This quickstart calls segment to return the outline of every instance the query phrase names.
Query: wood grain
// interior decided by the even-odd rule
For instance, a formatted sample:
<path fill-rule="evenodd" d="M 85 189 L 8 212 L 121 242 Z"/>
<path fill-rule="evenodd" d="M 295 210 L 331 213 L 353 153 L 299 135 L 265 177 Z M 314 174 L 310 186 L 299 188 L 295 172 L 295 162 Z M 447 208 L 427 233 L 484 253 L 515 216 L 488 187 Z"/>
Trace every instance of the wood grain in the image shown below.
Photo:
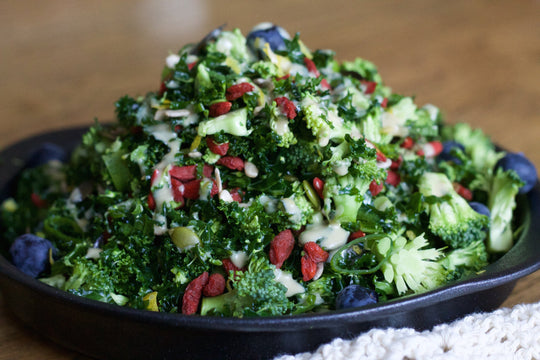
<path fill-rule="evenodd" d="M 311 48 L 333 48 L 341 60 L 363 57 L 376 63 L 386 83 L 399 93 L 414 94 L 419 103 L 433 103 L 442 108 L 449 122 L 464 121 L 481 128 L 503 147 L 524 152 L 536 165 L 540 165 L 539 122 L 540 78 L 540 3 L 536 1 L 468 0 L 442 1 L 417 0 L 401 1 L 261 1 L 193 1 L 151 0 L 77 2 L 51 0 L 42 2 L 4 1 L 0 3 L 0 102 L 0 147 L 45 130 L 91 123 L 95 117 L 105 120 L 114 118 L 114 100 L 125 94 L 140 95 L 157 87 L 165 56 L 188 42 L 196 41 L 211 29 L 224 23 L 241 28 L 245 34 L 259 21 L 274 21 L 292 32 L 301 31 L 304 42 Z M 11 316 L 0 296 L 0 359 L 81 359 L 85 358 L 59 347 L 27 328 Z M 540 272 L 520 280 L 504 306 L 540 301 Z"/>

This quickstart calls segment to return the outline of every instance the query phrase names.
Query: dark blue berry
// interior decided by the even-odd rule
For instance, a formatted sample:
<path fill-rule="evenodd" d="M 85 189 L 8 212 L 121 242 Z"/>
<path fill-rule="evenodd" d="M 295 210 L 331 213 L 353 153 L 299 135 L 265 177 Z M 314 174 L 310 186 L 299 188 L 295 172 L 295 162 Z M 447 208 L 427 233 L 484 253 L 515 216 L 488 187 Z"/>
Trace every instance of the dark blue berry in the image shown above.
<path fill-rule="evenodd" d="M 290 38 L 287 32 L 282 28 L 273 24 L 269 23 L 262 23 L 253 28 L 253 30 L 247 35 L 247 42 L 250 47 L 256 52 L 261 49 L 264 43 L 268 43 L 270 47 L 273 51 L 286 50 L 286 46 L 284 40 Z M 260 38 L 259 43 L 255 42 L 257 38 Z"/>
<path fill-rule="evenodd" d="M 65 150 L 58 146 L 54 144 L 50 143 L 44 143 L 42 146 L 31 154 L 25 165 L 25 168 L 32 168 L 40 166 L 45 164 L 53 160 L 57 160 L 61 162 L 65 162 L 68 156 Z"/>
<path fill-rule="evenodd" d="M 506 171 L 509 170 L 514 170 L 520 178 L 525 184 L 525 185 L 520 188 L 519 193 L 522 194 L 529 192 L 535 185 L 538 180 L 537 172 L 535 166 L 530 160 L 525 157 L 523 153 L 507 153 L 504 157 L 497 162 L 496 168 L 501 168 Z"/>
<path fill-rule="evenodd" d="M 32 234 L 25 234 L 15 239 L 9 250 L 14 265 L 23 272 L 35 278 L 41 273 L 47 269 L 50 263 L 49 260 L 49 252 L 52 247 L 51 242 L 47 240 Z"/>
<path fill-rule="evenodd" d="M 490 216 L 490 212 L 489 208 L 485 205 L 481 203 L 477 202 L 470 202 L 469 204 L 473 210 L 480 214 L 485 215 L 489 218 Z"/>
<path fill-rule="evenodd" d="M 337 296 L 336 301 L 336 309 L 345 309 L 365 306 L 370 304 L 374 304 L 378 302 L 378 296 L 376 292 L 372 290 L 362 286 L 358 285 L 349 285 L 342 290 Z"/>
<path fill-rule="evenodd" d="M 447 141 L 443 142 L 443 148 L 442 152 L 438 155 L 438 160 L 443 161 L 451 161 L 458 165 L 462 163 L 461 159 L 460 159 L 454 155 L 455 150 L 459 150 L 464 151 L 465 149 L 463 145 L 455 141 L 449 140 L 451 141 Z"/>

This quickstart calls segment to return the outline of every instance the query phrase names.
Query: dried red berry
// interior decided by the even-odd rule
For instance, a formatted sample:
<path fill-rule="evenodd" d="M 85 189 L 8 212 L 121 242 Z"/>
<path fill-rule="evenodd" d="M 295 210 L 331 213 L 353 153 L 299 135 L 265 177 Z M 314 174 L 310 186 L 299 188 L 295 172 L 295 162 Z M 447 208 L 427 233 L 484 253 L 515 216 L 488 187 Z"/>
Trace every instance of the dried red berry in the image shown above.
<path fill-rule="evenodd" d="M 396 186 L 401 182 L 401 179 L 398 173 L 394 171 L 390 170 L 389 170 L 387 175 L 386 182 L 387 183 L 391 185 Z"/>
<path fill-rule="evenodd" d="M 221 165 L 226 167 L 232 170 L 236 170 L 241 171 L 244 169 L 244 162 L 241 158 L 237 157 L 229 156 L 225 156 L 220 158 L 217 162 L 218 165 Z"/>
<path fill-rule="evenodd" d="M 43 199 L 36 193 L 31 193 L 31 195 L 30 195 L 32 203 L 38 208 L 45 208 L 48 206 L 47 201 Z"/>
<path fill-rule="evenodd" d="M 200 185 L 201 179 L 196 179 L 198 180 L 194 180 L 184 183 L 183 188 L 184 186 L 184 191 L 183 196 L 188 199 L 195 200 L 199 199 Z"/>
<path fill-rule="evenodd" d="M 291 231 L 288 229 L 281 232 L 277 235 L 273 239 L 270 244 L 269 256 L 270 262 L 274 265 L 279 269 L 283 264 L 285 260 L 289 257 L 294 247 L 294 237 Z"/>
<path fill-rule="evenodd" d="M 203 291 L 203 295 L 207 297 L 212 297 L 217 296 L 223 294 L 225 289 L 226 283 L 225 278 L 220 273 L 215 273 L 209 276 L 208 283 L 204 286 Z"/>
<path fill-rule="evenodd" d="M 212 180 L 213 184 L 211 189 L 210 196 L 212 197 L 218 194 L 219 192 L 218 186 L 217 185 L 215 181 L 216 180 Z"/>
<path fill-rule="evenodd" d="M 194 61 L 192 62 L 188 64 L 187 65 L 189 71 L 190 69 L 190 71 L 197 65 L 197 61 Z"/>
<path fill-rule="evenodd" d="M 315 242 L 310 241 L 312 242 L 307 242 L 304 246 L 304 250 L 308 257 L 316 263 L 324 262 L 328 259 L 329 253 L 324 250 Z"/>
<path fill-rule="evenodd" d="M 455 182 L 454 184 L 453 182 L 453 187 L 456 192 L 465 199 L 465 200 L 470 201 L 473 199 L 473 193 L 467 188 L 460 184 Z"/>
<path fill-rule="evenodd" d="M 320 75 L 320 73 L 316 67 L 316 66 L 312 60 L 306 57 L 304 57 L 304 62 L 309 72 L 315 76 L 315 77 L 319 77 Z"/>
<path fill-rule="evenodd" d="M 206 140 L 207 145 L 211 152 L 215 154 L 223 156 L 227 153 L 229 148 L 229 144 L 228 142 L 220 144 L 216 143 L 212 137 L 207 137 Z"/>
<path fill-rule="evenodd" d="M 286 75 L 280 77 L 276 77 L 277 82 L 278 81 L 282 80 L 287 79 L 291 76 L 290 74 L 286 74 Z"/>
<path fill-rule="evenodd" d="M 376 160 L 379 162 L 383 162 L 383 163 L 387 161 L 387 158 L 380 150 L 376 149 Z"/>
<path fill-rule="evenodd" d="M 196 179 L 197 173 L 197 166 L 195 165 L 188 165 L 184 166 L 172 166 L 170 170 L 169 171 L 170 176 L 179 180 L 183 182 L 184 182 Z"/>
<path fill-rule="evenodd" d="M 306 255 L 304 255 L 301 259 L 301 270 L 303 277 L 303 281 L 308 281 L 314 278 L 315 275 L 317 271 L 317 264 Z"/>
<path fill-rule="evenodd" d="M 320 84 L 323 89 L 327 90 L 331 90 L 331 86 L 330 85 L 326 79 L 322 79 Z"/>
<path fill-rule="evenodd" d="M 365 236 L 365 233 L 363 231 L 359 230 L 350 234 L 348 240 L 349 241 L 356 240 L 354 239 L 360 238 Z"/>
<path fill-rule="evenodd" d="M 213 174 L 214 170 L 213 166 L 205 164 L 204 163 L 203 170 L 203 176 L 206 178 L 211 178 Z"/>
<path fill-rule="evenodd" d="M 381 107 L 384 108 L 386 108 L 388 103 L 388 98 L 385 97 L 382 101 L 381 103 Z"/>
<path fill-rule="evenodd" d="M 316 192 L 317 192 L 318 196 L 322 199 L 324 198 L 323 194 L 324 190 L 324 185 L 325 185 L 324 181 L 317 177 L 316 176 L 313 180 L 313 187 Z"/>
<path fill-rule="evenodd" d="M 372 196 L 376 196 L 383 190 L 384 186 L 385 185 L 381 182 L 382 183 L 378 183 L 374 180 L 370 183 L 369 187 L 370 193 L 371 191 Z"/>
<path fill-rule="evenodd" d="M 403 161 L 403 157 L 400 155 L 397 160 L 392 160 L 392 162 L 390 166 L 390 169 L 395 170 L 399 169 Z"/>
<path fill-rule="evenodd" d="M 233 101 L 241 97 L 246 93 L 254 90 L 254 86 L 248 83 L 241 83 L 239 84 L 233 85 L 226 90 L 226 99 L 229 101 Z"/>
<path fill-rule="evenodd" d="M 242 203 L 242 197 L 239 191 L 239 188 L 236 188 L 229 191 L 231 196 L 233 200 L 240 203 L 241 201 Z"/>
<path fill-rule="evenodd" d="M 184 185 L 180 180 L 173 178 L 171 178 L 171 184 L 173 195 L 174 201 L 183 205 L 184 201 L 185 186 Z"/>
<path fill-rule="evenodd" d="M 232 106 L 232 103 L 228 101 L 223 101 L 225 102 L 219 102 L 211 104 L 209 108 L 209 116 L 212 117 L 217 117 L 221 115 L 223 115 L 229 112 Z"/>
<path fill-rule="evenodd" d="M 296 111 L 296 107 L 293 102 L 286 97 L 279 97 L 274 99 L 274 100 L 279 107 L 281 112 L 285 115 L 286 115 L 288 119 L 294 119 L 297 115 Z"/>
<path fill-rule="evenodd" d="M 407 149 L 411 149 L 414 145 L 415 144 L 414 140 L 410 137 L 406 137 L 401 145 L 401 147 Z"/>
<path fill-rule="evenodd" d="M 156 205 L 155 200 L 152 193 L 149 193 L 148 196 L 147 202 L 149 209 L 153 211 L 154 210 Z"/>
<path fill-rule="evenodd" d="M 183 296 L 182 305 L 182 313 L 186 315 L 191 315 L 196 313 L 198 309 L 202 293 L 203 288 L 208 282 L 209 275 L 208 272 L 205 272 L 190 282 L 186 288 Z"/>
<path fill-rule="evenodd" d="M 362 81 L 362 83 L 365 87 L 365 89 L 364 93 L 367 94 L 371 94 L 375 91 L 377 84 L 376 82 L 372 81 Z"/>

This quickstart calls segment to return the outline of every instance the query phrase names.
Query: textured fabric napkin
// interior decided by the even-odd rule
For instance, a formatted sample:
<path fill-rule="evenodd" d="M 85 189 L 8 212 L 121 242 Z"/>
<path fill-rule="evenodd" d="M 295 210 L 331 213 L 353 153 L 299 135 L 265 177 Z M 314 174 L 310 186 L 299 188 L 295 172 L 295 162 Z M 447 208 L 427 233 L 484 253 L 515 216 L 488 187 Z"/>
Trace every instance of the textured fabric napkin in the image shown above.
<path fill-rule="evenodd" d="M 448 324 L 439 325 L 428 331 L 419 332 L 409 328 L 395 329 L 374 329 L 351 340 L 336 339 L 330 343 L 320 346 L 315 352 L 281 356 L 273 360 L 383 360 L 465 360 L 470 359 L 481 360 L 485 359 L 502 360 L 540 360 L 540 302 L 533 304 L 523 304 L 517 305 L 512 308 L 502 308 L 490 313 L 480 313 L 472 314 Z"/>

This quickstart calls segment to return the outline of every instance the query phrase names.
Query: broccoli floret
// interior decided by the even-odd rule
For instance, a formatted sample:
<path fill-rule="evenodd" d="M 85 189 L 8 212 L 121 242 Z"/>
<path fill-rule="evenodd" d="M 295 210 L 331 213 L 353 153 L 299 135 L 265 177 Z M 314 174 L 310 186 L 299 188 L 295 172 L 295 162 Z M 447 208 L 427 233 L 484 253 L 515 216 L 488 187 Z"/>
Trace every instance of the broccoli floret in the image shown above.
<path fill-rule="evenodd" d="M 278 69 L 276 65 L 269 61 L 257 61 L 251 65 L 251 68 L 263 78 L 272 78 L 278 76 Z"/>
<path fill-rule="evenodd" d="M 292 131 L 289 126 L 289 119 L 285 116 L 281 114 L 275 103 L 272 103 L 270 110 L 271 117 L 270 120 L 270 128 L 278 137 L 276 140 L 278 146 L 288 148 L 292 145 L 296 144 L 298 140 L 295 135 Z"/>
<path fill-rule="evenodd" d="M 341 70 L 347 72 L 354 72 L 360 75 L 364 79 L 371 81 L 374 81 L 378 83 L 382 82 L 382 79 L 378 72 L 377 67 L 371 62 L 367 60 L 359 58 L 355 58 L 354 62 L 346 62 L 348 61 L 342 63 Z"/>
<path fill-rule="evenodd" d="M 455 249 L 446 254 L 443 258 L 439 260 L 440 264 L 447 270 L 447 279 L 452 280 L 456 280 L 479 271 L 488 265 L 488 255 L 484 241 L 478 240 L 473 242 L 464 248 Z"/>
<path fill-rule="evenodd" d="M 429 215 L 429 229 L 451 247 L 456 248 L 464 247 L 476 240 L 484 239 L 486 235 L 486 231 L 489 221 L 488 217 L 480 214 L 473 210 L 464 198 L 457 194 L 448 178 L 442 173 L 427 172 L 421 176 L 418 183 L 419 191 L 423 196 L 427 197 L 425 207 Z"/>
<path fill-rule="evenodd" d="M 513 171 L 505 171 L 500 167 L 496 172 L 492 179 L 490 186 L 488 202 L 488 208 L 490 209 L 491 225 L 489 230 L 489 234 L 487 242 L 487 247 L 490 252 L 506 252 L 513 246 L 512 221 L 513 211 L 516 206 L 516 197 L 523 183 L 517 174 Z"/>
<path fill-rule="evenodd" d="M 417 293 L 427 291 L 443 284 L 446 279 L 446 275 L 443 267 L 440 263 L 436 261 L 442 254 L 440 250 L 430 247 L 423 249 L 430 245 L 422 234 L 409 241 L 403 236 L 398 235 L 381 239 L 372 247 L 382 263 L 381 269 L 385 280 L 390 283 L 394 283 L 397 291 L 400 295 L 410 291 Z"/>
<path fill-rule="evenodd" d="M 456 141 L 465 147 L 465 153 L 469 155 L 475 168 L 479 173 L 483 174 L 491 172 L 497 162 L 504 154 L 496 152 L 495 147 L 490 138 L 483 133 L 480 129 L 472 129 L 470 125 L 463 123 L 459 123 L 451 127 L 447 127 L 443 129 L 443 136 L 448 139 Z"/>
<path fill-rule="evenodd" d="M 423 137 L 428 138 L 437 136 L 439 132 L 439 128 L 438 124 L 440 120 L 439 115 L 439 110 L 435 106 L 431 105 L 427 105 L 423 107 L 416 110 L 413 115 L 411 115 L 407 118 L 406 125 L 409 129 L 408 134 L 414 138 Z M 409 98 L 403 98 L 398 104 L 402 103 L 406 99 L 411 99 Z"/>
<path fill-rule="evenodd" d="M 251 259 L 247 272 L 236 272 L 236 275 L 231 276 L 233 289 L 222 295 L 214 297 L 207 297 L 203 299 L 201 309 L 201 315 L 213 314 L 215 315 L 220 314 L 239 317 L 256 316 L 269 316 L 286 314 L 291 309 L 293 304 L 286 296 L 287 288 L 282 284 L 275 281 L 274 268 L 265 257 Z"/>
<path fill-rule="evenodd" d="M 331 276 L 323 276 L 318 279 L 307 283 L 307 290 L 303 293 L 299 295 L 299 301 L 294 311 L 294 314 L 298 314 L 310 311 L 317 311 L 330 310 L 329 304 L 335 303 L 336 293 L 334 290 L 334 278 Z"/>
<path fill-rule="evenodd" d="M 339 116 L 337 108 L 333 105 L 328 108 L 324 107 L 313 95 L 308 93 L 303 98 L 300 104 L 303 113 L 307 128 L 311 130 L 312 134 L 316 137 L 319 145 L 322 146 L 326 146 L 331 139 L 342 139 L 349 134 L 357 134 L 358 138 L 360 135 L 360 131 L 354 123 L 349 121 L 344 121 L 344 119 Z"/>
<path fill-rule="evenodd" d="M 208 47 L 208 50 L 212 52 L 219 52 L 224 54 L 228 57 L 232 57 L 233 58 L 240 63 L 244 63 L 251 59 L 246 42 L 246 38 L 242 34 L 239 29 L 235 29 L 231 31 L 223 31 L 218 37 L 215 42 L 211 43 Z"/>
<path fill-rule="evenodd" d="M 311 203 L 306 196 L 304 187 L 299 182 L 295 182 L 292 186 L 294 192 L 291 196 L 281 199 L 280 206 L 281 210 L 287 215 L 293 229 L 300 229 L 304 225 L 311 222 L 312 217 L 315 212 L 314 204 Z"/>
<path fill-rule="evenodd" d="M 359 177 L 354 177 L 350 174 L 342 176 L 327 178 L 324 188 L 324 209 L 326 214 L 330 214 L 331 219 L 340 223 L 348 222 L 356 222 L 357 215 L 362 203 L 365 193 L 368 191 L 371 180 L 363 179 Z"/>
<path fill-rule="evenodd" d="M 225 133 L 237 136 L 248 136 L 252 131 L 247 129 L 247 108 L 241 108 L 241 109 L 213 118 L 208 119 L 200 122 L 198 128 L 198 135 L 202 137 L 209 135 L 215 134 L 222 131 Z"/>

